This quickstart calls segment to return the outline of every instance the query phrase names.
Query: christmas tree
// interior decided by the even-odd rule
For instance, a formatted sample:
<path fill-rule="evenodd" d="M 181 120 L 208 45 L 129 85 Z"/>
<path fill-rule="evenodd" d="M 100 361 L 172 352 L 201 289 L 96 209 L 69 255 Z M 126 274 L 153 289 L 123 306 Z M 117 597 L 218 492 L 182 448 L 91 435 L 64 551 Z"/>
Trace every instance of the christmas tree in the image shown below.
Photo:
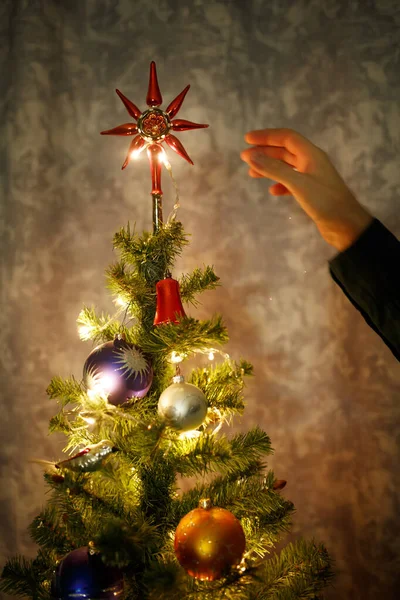
<path fill-rule="evenodd" d="M 50 491 L 48 504 L 32 523 L 29 532 L 40 547 L 36 559 L 12 558 L 4 567 L 0 587 L 6 593 L 38 599 L 108 598 L 145 599 L 273 599 L 318 598 L 332 577 L 331 562 L 324 545 L 300 540 L 276 550 L 290 523 L 295 506 L 281 494 L 286 482 L 267 470 L 266 457 L 272 453 L 269 436 L 257 426 L 244 434 L 222 435 L 221 426 L 244 411 L 244 379 L 252 374 L 252 366 L 245 360 L 234 361 L 220 349 L 229 339 L 220 315 L 201 321 L 186 315 L 182 302 L 196 304 L 198 293 L 215 288 L 220 283 L 212 267 L 199 268 L 175 281 L 172 276 L 174 264 L 189 240 L 176 216 L 179 200 L 164 224 L 162 210 L 161 170 L 163 165 L 172 173 L 162 142 L 188 161 L 192 162 L 178 138 L 172 133 L 208 126 L 175 118 L 189 89 L 189 85 L 163 110 L 155 63 L 151 64 L 146 110 L 142 113 L 124 94 L 116 90 L 133 121 L 101 133 L 133 137 L 123 168 L 142 151 L 147 149 L 152 179 L 153 231 L 139 235 L 128 226 L 115 234 L 114 243 L 121 259 L 106 272 L 110 288 L 119 306 L 115 315 L 99 317 L 93 309 L 84 308 L 78 318 L 80 338 L 98 343 L 85 362 L 82 380 L 54 378 L 48 388 L 48 395 L 59 402 L 59 412 L 50 420 L 50 432 L 65 433 L 67 458 L 46 466 L 44 476 Z M 192 368 L 186 382 L 182 374 L 186 360 L 195 355 L 219 356 L 221 360 Z M 181 485 L 185 478 L 196 478 L 191 487 Z"/>

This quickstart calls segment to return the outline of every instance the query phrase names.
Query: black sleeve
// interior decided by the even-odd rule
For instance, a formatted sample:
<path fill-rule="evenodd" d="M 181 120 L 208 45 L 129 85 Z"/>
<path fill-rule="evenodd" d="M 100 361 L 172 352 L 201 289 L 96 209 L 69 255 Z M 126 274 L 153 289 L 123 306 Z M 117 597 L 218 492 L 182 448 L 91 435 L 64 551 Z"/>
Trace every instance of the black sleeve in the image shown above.
<path fill-rule="evenodd" d="M 329 264 L 332 277 L 352 303 L 360 312 L 368 324 L 376 331 L 391 350 L 395 357 L 400 360 L 400 241 L 375 218 L 370 226 L 363 232 L 353 245 L 335 257 Z"/>

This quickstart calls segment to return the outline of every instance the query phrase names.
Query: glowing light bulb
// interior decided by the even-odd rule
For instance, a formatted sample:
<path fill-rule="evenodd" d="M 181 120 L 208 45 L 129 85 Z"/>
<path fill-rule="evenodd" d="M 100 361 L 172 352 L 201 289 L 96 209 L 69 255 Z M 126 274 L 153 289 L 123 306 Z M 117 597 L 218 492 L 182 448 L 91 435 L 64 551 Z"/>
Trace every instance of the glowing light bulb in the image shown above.
<path fill-rule="evenodd" d="M 121 296 L 118 296 L 118 297 L 114 299 L 114 303 L 118 306 L 125 308 L 128 306 L 129 302 Z"/>
<path fill-rule="evenodd" d="M 170 359 L 171 362 L 175 364 L 182 362 L 184 360 L 184 356 L 176 353 L 174 350 L 171 354 Z"/>
<path fill-rule="evenodd" d="M 201 432 L 197 430 L 189 430 L 191 431 L 182 432 L 179 437 L 181 438 L 179 439 L 194 439 L 200 436 L 201 434 Z"/>
<path fill-rule="evenodd" d="M 94 425 L 96 423 L 96 419 L 95 419 L 92 417 L 86 417 L 81 415 L 82 419 L 88 423 L 90 425 Z"/>
<path fill-rule="evenodd" d="M 81 339 L 85 341 L 91 339 L 92 335 L 95 330 L 95 326 L 91 325 L 82 325 L 78 327 L 78 332 Z"/>
<path fill-rule="evenodd" d="M 135 160 L 136 159 L 138 158 L 141 153 L 147 146 L 147 145 L 142 146 L 144 147 L 135 150 L 130 153 L 130 158 Z"/>
<path fill-rule="evenodd" d="M 98 401 L 98 402 L 102 401 L 107 400 L 107 395 L 105 391 L 97 388 L 96 389 L 92 389 L 88 388 L 86 394 L 87 392 L 87 395 L 91 401 Z"/>

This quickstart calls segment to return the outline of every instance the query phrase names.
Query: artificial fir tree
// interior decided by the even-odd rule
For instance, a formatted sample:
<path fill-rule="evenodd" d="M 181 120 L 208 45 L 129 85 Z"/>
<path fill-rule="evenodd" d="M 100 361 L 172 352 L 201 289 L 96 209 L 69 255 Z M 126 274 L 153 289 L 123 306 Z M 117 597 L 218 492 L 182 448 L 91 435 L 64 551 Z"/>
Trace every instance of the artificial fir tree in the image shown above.
<path fill-rule="evenodd" d="M 216 288 L 219 280 L 211 267 L 200 268 L 176 281 L 171 275 L 175 261 L 188 242 L 181 223 L 174 218 L 178 207 L 164 225 L 162 213 L 161 164 L 171 169 L 161 144 L 165 142 L 186 160 L 191 161 L 180 141 L 170 132 L 194 129 L 205 126 L 174 118 L 180 108 L 189 86 L 163 111 L 159 107 L 162 102 L 155 66 L 152 62 L 147 100 L 148 109 L 143 113 L 121 93 L 117 92 L 134 121 L 102 133 L 133 136 L 123 168 L 143 149 L 147 150 L 152 174 L 153 232 L 139 235 L 127 228 L 116 233 L 114 243 L 122 258 L 107 271 L 110 289 L 123 305 L 115 316 L 97 316 L 92 309 L 84 308 L 78 319 L 81 337 L 98 343 L 85 362 L 83 380 L 53 378 L 47 393 L 59 403 L 60 410 L 50 421 L 50 432 L 63 432 L 68 438 L 65 450 L 72 455 L 46 468 L 44 477 L 51 491 L 48 504 L 30 526 L 30 532 L 40 548 L 36 559 L 12 558 L 4 567 L 0 588 L 7 593 L 39 599 L 100 598 L 152 599 L 218 599 L 253 600 L 319 598 L 332 576 L 330 559 L 323 545 L 299 540 L 276 553 L 275 546 L 289 527 L 294 506 L 280 493 L 285 484 L 266 469 L 265 459 L 272 451 L 269 436 L 258 427 L 230 437 L 220 433 L 220 425 L 243 411 L 243 380 L 252 374 L 252 366 L 244 360 L 235 362 L 225 355 L 222 363 L 192 369 L 186 382 L 182 375 L 185 359 L 195 353 L 215 353 L 229 338 L 219 315 L 203 321 L 186 316 L 182 303 L 195 303 L 198 293 Z M 198 477 L 197 483 L 183 493 L 178 486 L 179 478 Z"/>

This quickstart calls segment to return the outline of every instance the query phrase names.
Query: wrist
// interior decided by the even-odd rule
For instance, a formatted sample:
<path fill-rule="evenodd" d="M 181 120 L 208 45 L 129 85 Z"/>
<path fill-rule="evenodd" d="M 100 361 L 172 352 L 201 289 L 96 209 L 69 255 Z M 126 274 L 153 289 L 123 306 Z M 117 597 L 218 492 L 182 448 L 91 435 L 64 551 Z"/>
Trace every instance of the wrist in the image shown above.
<path fill-rule="evenodd" d="M 356 209 L 348 213 L 344 217 L 337 219 L 327 227 L 327 223 L 320 231 L 326 241 L 336 249 L 337 251 L 342 252 L 354 244 L 364 231 L 369 227 L 373 220 L 373 216 L 365 209 L 360 205 Z"/>

